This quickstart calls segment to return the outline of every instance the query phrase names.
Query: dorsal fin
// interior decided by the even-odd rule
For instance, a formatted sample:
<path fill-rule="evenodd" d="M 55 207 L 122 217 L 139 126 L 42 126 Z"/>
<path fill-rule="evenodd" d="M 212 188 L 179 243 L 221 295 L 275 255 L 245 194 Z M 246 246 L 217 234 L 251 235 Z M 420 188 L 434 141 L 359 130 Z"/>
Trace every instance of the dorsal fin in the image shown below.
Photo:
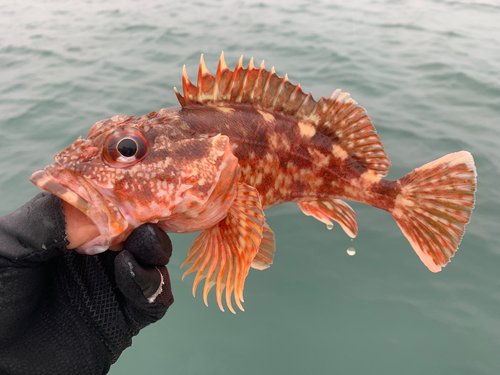
<path fill-rule="evenodd" d="M 197 86 L 192 85 L 187 75 L 184 65 L 182 76 L 184 97 L 174 88 L 177 97 L 182 107 L 201 105 L 223 106 L 229 104 L 248 103 L 262 110 L 281 113 L 286 116 L 292 116 L 299 122 L 304 122 L 314 126 L 316 130 L 329 137 L 336 143 L 350 156 L 354 158 L 365 167 L 381 177 L 386 175 L 390 166 L 390 162 L 379 137 L 365 109 L 357 104 L 348 94 L 337 90 L 328 98 L 322 97 L 317 103 L 312 97 L 312 93 L 306 94 L 301 89 L 300 84 L 294 85 L 289 82 L 286 74 L 283 79 L 274 73 L 274 66 L 270 71 L 266 71 L 263 61 L 259 68 L 254 68 L 253 57 L 246 69 L 242 66 L 243 56 L 239 60 L 233 72 L 226 65 L 222 52 L 215 77 L 210 74 L 201 55 L 198 76 Z"/>

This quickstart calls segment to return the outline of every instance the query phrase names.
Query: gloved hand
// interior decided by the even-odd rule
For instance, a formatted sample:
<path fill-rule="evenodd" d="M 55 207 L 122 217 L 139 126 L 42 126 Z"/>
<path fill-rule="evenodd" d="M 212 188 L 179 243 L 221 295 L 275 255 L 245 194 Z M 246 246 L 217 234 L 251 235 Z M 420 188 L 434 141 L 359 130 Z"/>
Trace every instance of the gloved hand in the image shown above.
<path fill-rule="evenodd" d="M 171 242 L 167 235 L 152 224 L 147 224 L 135 229 L 124 244 L 124 250 L 120 252 L 107 251 L 95 256 L 82 255 L 67 249 L 64 218 L 60 199 L 47 193 L 42 193 L 13 213 L 0 218 L 0 374 L 105 374 L 126 347 L 131 346 L 131 338 L 147 325 L 161 318 L 173 301 L 168 272 L 164 265 L 168 263 L 172 251 Z"/>

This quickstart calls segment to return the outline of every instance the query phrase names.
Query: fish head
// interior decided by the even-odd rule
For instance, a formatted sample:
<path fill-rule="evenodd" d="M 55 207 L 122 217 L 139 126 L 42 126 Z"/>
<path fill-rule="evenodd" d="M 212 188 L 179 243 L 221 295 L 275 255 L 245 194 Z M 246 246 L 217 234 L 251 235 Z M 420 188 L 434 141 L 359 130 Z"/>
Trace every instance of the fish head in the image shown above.
<path fill-rule="evenodd" d="M 56 155 L 54 163 L 34 173 L 30 179 L 36 186 L 57 196 L 78 209 L 90 218 L 98 228 L 100 236 L 92 241 L 79 247 L 77 251 L 89 254 L 99 253 L 116 244 L 124 241 L 133 229 L 144 223 L 158 223 L 165 230 L 184 232 L 196 231 L 215 224 L 225 216 L 236 194 L 236 182 L 239 172 L 238 161 L 231 151 L 228 136 L 217 135 L 193 137 L 183 133 L 178 127 L 168 125 L 168 118 L 161 126 L 139 119 L 116 116 L 110 119 L 100 121 L 93 125 L 85 139 L 81 138 Z"/>

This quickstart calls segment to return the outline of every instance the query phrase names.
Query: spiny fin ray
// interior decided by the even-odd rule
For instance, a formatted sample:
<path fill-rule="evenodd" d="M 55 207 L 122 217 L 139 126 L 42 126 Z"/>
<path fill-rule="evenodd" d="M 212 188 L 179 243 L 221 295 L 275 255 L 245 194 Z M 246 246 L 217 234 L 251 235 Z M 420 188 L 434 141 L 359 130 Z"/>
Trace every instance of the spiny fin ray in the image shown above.
<path fill-rule="evenodd" d="M 199 73 L 197 82 L 198 86 L 194 86 L 189 80 L 184 67 L 182 77 L 184 97 L 176 91 L 177 98 L 182 107 L 201 105 L 224 106 L 242 104 L 250 104 L 259 109 L 294 117 L 298 121 L 306 122 L 313 126 L 321 133 L 329 137 L 353 158 L 367 169 L 382 177 L 386 175 L 390 166 L 390 162 L 373 125 L 364 108 L 359 106 L 356 101 L 351 98 L 349 94 L 336 90 L 326 100 L 323 96 L 317 103 L 312 97 L 311 93 L 305 94 L 299 85 L 294 85 L 288 81 L 288 77 L 280 78 L 274 71 L 274 66 L 269 72 L 265 69 L 263 60 L 259 68 L 255 68 L 252 58 L 247 68 L 243 68 L 243 55 L 239 60 L 233 72 L 227 66 L 222 52 L 215 77 L 208 72 L 202 56 L 200 60 Z"/>

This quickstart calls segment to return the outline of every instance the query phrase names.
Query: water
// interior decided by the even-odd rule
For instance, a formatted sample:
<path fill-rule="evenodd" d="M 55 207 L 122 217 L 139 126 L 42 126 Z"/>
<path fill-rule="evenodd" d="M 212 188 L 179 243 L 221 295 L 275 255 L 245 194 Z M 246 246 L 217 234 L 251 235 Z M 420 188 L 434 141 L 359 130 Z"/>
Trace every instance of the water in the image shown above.
<path fill-rule="evenodd" d="M 474 155 L 478 171 L 477 206 L 455 259 L 442 273 L 432 274 L 423 266 L 389 214 L 360 204 L 352 204 L 358 216 L 359 236 L 352 242 L 337 225 L 329 232 L 322 223 L 302 215 L 296 205 L 283 205 L 267 211 L 267 219 L 276 234 L 278 250 L 272 268 L 261 272 L 252 270 L 245 284 L 245 312 L 234 315 L 218 311 L 213 294 L 206 309 L 200 297 L 191 297 L 192 277 L 182 282 L 179 268 L 195 235 L 173 235 L 174 256 L 169 267 L 176 300 L 164 320 L 144 330 L 111 369 L 111 374 L 283 374 L 498 374 L 500 370 L 500 289 L 498 240 L 500 203 L 498 162 L 500 134 L 500 7 L 497 1 L 394 0 L 360 1 L 335 4 L 325 1 L 283 1 L 279 2 L 237 1 L 188 2 L 138 1 L 95 1 L 77 2 L 28 0 L 9 4 L 0 1 L 0 188 L 3 198 L 1 213 L 8 213 L 32 197 L 38 190 L 27 181 L 32 172 L 52 162 L 53 155 L 87 131 L 95 121 L 118 114 L 138 115 L 177 104 L 172 86 L 181 87 L 181 66 L 186 63 L 189 76 L 195 81 L 199 56 L 204 53 L 208 68 L 214 73 L 221 50 L 232 69 L 241 53 L 272 66 L 318 98 L 342 87 L 367 109 L 393 163 L 388 178 L 395 179 L 427 162 L 454 151 L 469 150 Z M 356 256 L 346 254 L 350 247 L 356 248 Z"/>

